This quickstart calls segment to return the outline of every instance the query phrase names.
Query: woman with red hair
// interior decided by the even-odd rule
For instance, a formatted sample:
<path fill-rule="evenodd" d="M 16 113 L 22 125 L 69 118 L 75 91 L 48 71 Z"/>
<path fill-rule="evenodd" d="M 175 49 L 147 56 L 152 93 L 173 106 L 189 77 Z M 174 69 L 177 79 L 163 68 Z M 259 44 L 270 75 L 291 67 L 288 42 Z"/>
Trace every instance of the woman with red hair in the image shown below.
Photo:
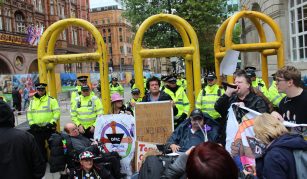
<path fill-rule="evenodd" d="M 238 179 L 238 174 L 239 172 L 237 168 L 235 163 L 229 153 L 221 146 L 215 143 L 210 142 L 206 142 L 200 144 L 193 149 L 190 154 L 187 161 L 186 168 L 187 177 L 190 179 L 228 179 Z"/>

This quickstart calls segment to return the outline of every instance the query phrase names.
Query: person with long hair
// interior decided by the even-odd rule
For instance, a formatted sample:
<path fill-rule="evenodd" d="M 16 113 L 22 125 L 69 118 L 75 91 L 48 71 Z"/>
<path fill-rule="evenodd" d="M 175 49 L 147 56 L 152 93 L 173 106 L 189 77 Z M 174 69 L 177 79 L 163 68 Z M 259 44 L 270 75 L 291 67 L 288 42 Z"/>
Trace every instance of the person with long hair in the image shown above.
<path fill-rule="evenodd" d="M 298 177 L 299 173 L 295 172 L 297 171 L 296 167 L 303 167 L 301 166 L 296 166 L 296 162 L 294 156 L 293 151 L 298 150 L 307 150 L 307 141 L 305 141 L 301 135 L 297 134 L 290 134 L 282 122 L 270 114 L 265 113 L 256 117 L 254 121 L 254 127 L 255 137 L 261 141 L 262 143 L 266 145 L 265 151 L 261 152 L 264 154 L 261 157 L 256 159 L 256 169 L 258 178 L 264 178 L 293 179 Z"/>
<path fill-rule="evenodd" d="M 111 96 L 111 114 L 121 114 L 125 113 L 131 115 L 133 114 L 133 111 L 129 110 L 127 110 L 126 105 L 125 107 L 123 100 L 125 99 L 118 93 L 113 93 Z"/>
<path fill-rule="evenodd" d="M 192 179 L 238 179 L 238 170 L 235 163 L 229 153 L 221 146 L 215 143 L 211 142 L 206 142 L 198 145 L 191 151 L 187 160 L 186 166 L 186 170 L 187 178 Z"/>

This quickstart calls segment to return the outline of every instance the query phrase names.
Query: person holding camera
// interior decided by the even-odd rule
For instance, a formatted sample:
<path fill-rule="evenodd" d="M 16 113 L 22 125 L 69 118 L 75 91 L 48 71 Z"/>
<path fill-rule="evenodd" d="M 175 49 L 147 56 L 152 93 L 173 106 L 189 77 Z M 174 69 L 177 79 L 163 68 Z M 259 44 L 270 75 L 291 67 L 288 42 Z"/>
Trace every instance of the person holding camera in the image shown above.
<path fill-rule="evenodd" d="M 38 83 L 36 84 L 35 85 L 36 89 L 36 93 L 34 94 L 33 98 L 30 102 L 29 107 L 27 111 L 27 118 L 29 122 L 30 128 L 29 132 L 34 136 L 37 143 L 41 152 L 47 162 L 47 152 L 45 146 L 45 141 L 49 139 L 52 133 L 56 132 L 56 123 L 60 118 L 60 109 L 57 100 L 50 96 L 46 94 L 46 88 L 47 84 L 43 83 Z"/>

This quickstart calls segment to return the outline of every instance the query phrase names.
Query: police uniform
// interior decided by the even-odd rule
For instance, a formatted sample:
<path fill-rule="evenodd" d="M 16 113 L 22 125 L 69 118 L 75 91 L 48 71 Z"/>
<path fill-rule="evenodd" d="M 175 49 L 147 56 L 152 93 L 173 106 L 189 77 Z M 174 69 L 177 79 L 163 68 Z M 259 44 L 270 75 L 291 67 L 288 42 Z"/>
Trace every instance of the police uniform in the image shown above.
<path fill-rule="evenodd" d="M 27 112 L 27 119 L 29 122 L 30 127 L 30 131 L 34 136 L 45 159 L 47 159 L 47 155 L 45 147 L 45 140 L 49 139 L 50 135 L 56 131 L 56 123 L 60 118 L 60 109 L 57 100 L 50 96 L 45 93 L 43 96 L 40 96 L 37 91 L 33 97 L 33 98 L 30 102 Z M 45 87 L 46 89 L 47 84 L 43 83 L 39 83 L 35 85 L 37 90 L 46 90 Z"/>
<path fill-rule="evenodd" d="M 75 89 L 71 94 L 71 106 L 75 105 L 73 103 L 75 102 L 75 98 L 81 95 L 81 89 L 82 85 L 77 85 Z M 87 80 L 88 76 L 80 76 L 76 79 L 81 83 L 84 81 L 86 81 L 87 84 Z M 95 95 L 96 94 L 92 91 L 91 90 L 91 95 Z"/>
<path fill-rule="evenodd" d="M 111 82 L 110 83 L 109 88 L 110 86 L 110 96 L 115 93 L 118 93 L 123 96 L 124 94 L 124 89 L 122 85 L 120 85 L 117 81 L 119 80 L 115 77 L 113 77 Z M 116 81 L 116 85 L 115 83 L 113 86 L 112 81 Z"/>
<path fill-rule="evenodd" d="M 248 76 L 252 78 L 253 77 L 257 78 L 252 82 L 252 84 L 253 88 L 257 89 L 262 92 L 264 96 L 268 97 L 268 90 L 264 82 L 261 78 L 256 77 L 256 73 L 255 72 L 256 68 L 254 67 L 246 67 L 245 69 Z"/>
<path fill-rule="evenodd" d="M 268 96 L 267 96 L 271 103 L 273 104 L 274 108 L 277 108 L 278 107 L 280 102 L 280 101 L 287 95 L 283 93 L 279 93 L 276 85 L 276 81 L 273 81 L 268 91 Z"/>
<path fill-rule="evenodd" d="M 96 124 L 96 120 L 98 116 L 103 114 L 103 108 L 102 104 L 100 100 L 97 96 L 93 95 L 91 95 L 87 96 L 81 95 L 75 98 L 74 106 L 71 109 L 71 113 L 72 121 L 78 126 L 82 125 L 85 131 L 85 136 L 89 138 L 93 138 L 93 134 L 90 132 L 90 128 L 93 126 L 94 128 Z M 81 88 L 82 92 L 84 90 L 90 90 L 89 86 L 87 85 L 86 85 Z"/>
<path fill-rule="evenodd" d="M 165 88 L 164 91 L 166 93 L 171 96 L 171 97 L 175 103 L 176 106 L 178 110 L 177 116 L 176 114 L 174 122 L 175 128 L 182 122 L 182 121 L 186 119 L 190 109 L 190 104 L 187 96 L 185 92 L 185 89 L 181 86 L 177 86 L 175 90 L 171 89 L 168 87 Z M 176 84 L 176 77 L 172 76 L 171 76 L 167 78 L 166 81 L 172 83 L 170 82 L 175 82 Z"/>
<path fill-rule="evenodd" d="M 127 110 L 129 110 L 133 112 L 134 115 L 134 108 L 131 104 L 131 103 L 142 102 L 142 98 L 140 97 L 136 99 L 135 99 L 132 97 L 129 101 L 126 106 L 127 106 Z M 131 90 L 131 93 L 132 95 L 137 94 L 135 95 L 140 94 L 140 90 L 137 88 L 135 88 Z"/>

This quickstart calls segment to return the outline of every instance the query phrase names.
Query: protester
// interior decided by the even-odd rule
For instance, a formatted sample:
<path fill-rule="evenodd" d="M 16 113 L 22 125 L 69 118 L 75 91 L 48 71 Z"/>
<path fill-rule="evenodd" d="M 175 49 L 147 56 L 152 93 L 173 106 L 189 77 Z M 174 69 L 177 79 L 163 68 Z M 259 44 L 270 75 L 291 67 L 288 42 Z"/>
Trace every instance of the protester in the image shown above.
<path fill-rule="evenodd" d="M 47 151 L 45 145 L 46 141 L 50 138 L 51 134 L 55 132 L 56 130 L 57 121 L 60 119 L 60 109 L 57 100 L 50 96 L 46 94 L 46 88 L 47 84 L 43 83 L 37 83 L 36 85 L 35 83 L 36 91 L 36 92 L 33 98 L 30 102 L 29 107 L 27 111 L 27 118 L 29 122 L 30 128 L 29 132 L 34 135 L 35 138 L 40 150 L 46 161 L 47 161 Z"/>
<path fill-rule="evenodd" d="M 161 83 L 160 79 L 154 76 L 150 78 L 149 77 L 146 83 L 146 86 L 149 91 L 143 98 L 142 102 L 146 102 L 163 101 L 169 101 L 167 100 L 173 101 L 171 97 L 163 91 L 160 91 L 160 87 Z M 173 114 L 175 117 L 178 113 L 178 110 L 174 102 L 173 103 Z"/>
<path fill-rule="evenodd" d="M 187 160 L 186 167 L 187 178 L 192 179 L 238 179 L 238 170 L 232 158 L 228 152 L 221 146 L 217 144 L 210 142 L 205 142 L 207 143 L 202 143 L 197 146 L 193 149 L 189 155 Z"/>
<path fill-rule="evenodd" d="M 86 85 L 81 87 L 81 95 L 77 97 L 76 98 L 74 104 L 71 108 L 71 114 L 72 120 L 78 127 L 80 132 L 85 136 L 89 138 L 93 138 L 93 136 L 95 128 L 96 120 L 98 116 L 103 114 L 103 108 L 102 104 L 100 100 L 97 96 L 93 95 L 91 95 L 91 91 L 90 86 Z"/>
<path fill-rule="evenodd" d="M 175 116 L 174 121 L 174 128 L 178 128 L 176 127 L 180 125 L 181 121 L 182 122 L 186 119 L 190 110 L 190 105 L 189 100 L 185 92 L 185 90 L 182 86 L 178 86 L 176 82 L 177 81 L 176 76 L 169 76 L 165 81 L 167 82 L 167 86 L 166 84 L 165 87 L 164 92 L 171 96 L 178 110 L 178 114 Z"/>
<path fill-rule="evenodd" d="M 174 152 L 184 152 L 186 151 L 193 146 L 195 146 L 207 140 L 212 141 L 212 137 L 210 133 L 211 128 L 209 122 L 210 124 L 210 117 L 203 114 L 200 109 L 196 109 L 191 112 L 190 116 L 191 117 L 187 119 L 177 127 L 168 140 L 167 143 L 170 147 L 173 153 Z"/>
<path fill-rule="evenodd" d="M 255 94 L 253 88 L 251 84 L 251 80 L 247 75 L 244 70 L 239 70 L 236 74 L 235 82 L 236 88 L 234 88 L 227 86 L 227 88 L 224 94 L 219 98 L 215 104 L 215 110 L 220 113 L 223 119 L 227 121 L 227 118 L 228 110 L 231 104 L 235 103 L 238 105 L 247 107 L 261 113 L 268 112 L 268 106 L 263 98 Z M 240 120 L 244 115 L 245 114 L 237 113 L 237 119 Z"/>
<path fill-rule="evenodd" d="M 21 179 L 19 178 L 28 179 L 40 179 L 44 176 L 46 168 L 46 164 L 41 154 L 33 136 L 28 132 L 13 128 L 15 121 L 13 112 L 8 104 L 2 101 L 0 101 L 0 150 L 0 171 L 2 179 Z"/>
<path fill-rule="evenodd" d="M 114 178 L 109 171 L 108 171 L 104 168 L 99 167 L 96 165 L 94 165 L 94 160 L 93 162 L 94 155 L 89 151 L 84 151 L 86 152 L 82 152 L 79 157 L 80 163 L 80 167 L 72 171 L 71 170 L 70 177 L 72 179 L 78 178 L 82 179 L 86 178 L 95 179 L 103 178 L 104 179 L 114 179 Z"/>
<path fill-rule="evenodd" d="M 131 115 L 133 114 L 133 111 L 131 110 L 127 110 L 126 106 L 123 103 L 124 98 L 118 93 L 113 93 L 111 96 L 111 114 L 123 114 L 125 113 Z"/>
<path fill-rule="evenodd" d="M 89 151 L 93 153 L 94 154 L 98 155 L 98 149 L 97 144 L 96 142 L 92 142 L 87 138 L 80 134 L 76 125 L 72 123 L 67 123 L 64 128 L 64 130 L 70 137 L 70 138 L 73 148 L 77 155 L 79 155 L 83 152 L 85 151 Z M 103 154 L 101 161 L 110 163 L 110 169 L 115 178 L 119 178 L 123 175 L 120 172 L 120 162 L 118 153 L 114 152 L 110 153 L 106 158 Z"/>
<path fill-rule="evenodd" d="M 292 151 L 299 150 L 307 150 L 307 141 L 304 141 L 303 137 L 297 134 L 290 135 L 284 125 L 276 118 L 269 114 L 265 113 L 256 117 L 254 121 L 254 127 L 255 137 L 267 146 L 261 158 L 256 158 L 256 169 L 258 178 L 279 178 L 277 179 L 285 178 L 290 178 L 288 179 L 296 178 L 300 174 L 296 172 L 296 167 L 302 167 L 300 166 L 296 166 L 296 162 Z"/>
<path fill-rule="evenodd" d="M 281 120 L 285 120 L 293 123 L 300 124 L 307 124 L 307 117 L 306 119 L 307 113 L 306 107 L 307 101 L 307 91 L 303 89 L 301 78 L 301 72 L 293 66 L 286 66 L 276 72 L 276 84 L 279 92 L 285 93 L 287 95 L 279 102 L 279 111 L 277 112 L 275 111 L 271 113 L 276 117 Z"/>

